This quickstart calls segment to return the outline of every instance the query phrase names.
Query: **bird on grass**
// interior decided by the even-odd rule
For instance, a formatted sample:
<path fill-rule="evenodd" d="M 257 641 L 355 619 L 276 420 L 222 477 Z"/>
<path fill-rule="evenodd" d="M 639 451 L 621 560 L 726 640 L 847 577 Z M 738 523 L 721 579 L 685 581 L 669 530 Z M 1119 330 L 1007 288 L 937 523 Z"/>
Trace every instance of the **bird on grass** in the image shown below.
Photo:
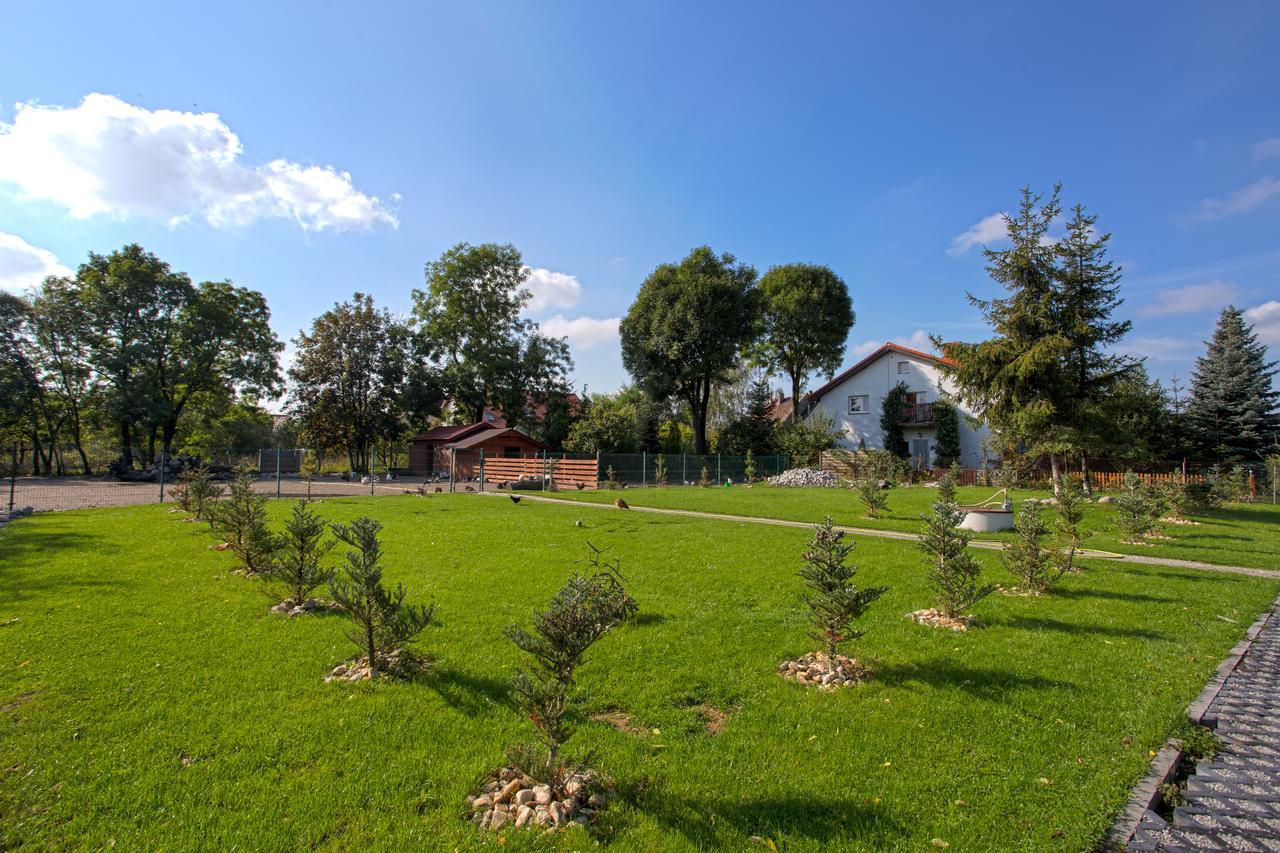
<path fill-rule="evenodd" d="M 585 526 L 582 520 L 576 520 L 575 522 L 575 526 L 579 528 L 581 528 L 585 527 Z"/>
<path fill-rule="evenodd" d="M 615 506 L 620 509 L 630 509 L 630 508 L 626 501 L 619 497 L 615 501 Z"/>
<path fill-rule="evenodd" d="M 508 495 L 513 504 L 518 504 L 521 500 L 521 496 L 513 495 Z"/>
<path fill-rule="evenodd" d="M 433 491 L 435 493 L 442 493 L 443 491 L 442 487 L 438 486 L 436 486 Z"/>
<path fill-rule="evenodd" d="M 468 485 L 469 486 L 465 486 L 465 491 L 468 492 L 474 492 L 475 490 L 473 487 Z"/>
<path fill-rule="evenodd" d="M 576 486 L 577 490 L 582 490 L 586 487 L 584 483 L 577 483 Z"/>

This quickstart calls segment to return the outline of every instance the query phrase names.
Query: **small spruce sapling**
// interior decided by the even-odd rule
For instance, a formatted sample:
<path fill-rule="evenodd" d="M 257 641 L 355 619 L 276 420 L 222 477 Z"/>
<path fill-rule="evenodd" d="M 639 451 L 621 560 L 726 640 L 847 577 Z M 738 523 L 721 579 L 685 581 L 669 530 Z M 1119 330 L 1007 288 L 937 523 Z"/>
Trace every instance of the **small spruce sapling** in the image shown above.
<path fill-rule="evenodd" d="M 1167 517 L 1171 520 L 1177 522 L 1186 522 L 1192 506 L 1192 498 L 1186 482 L 1180 477 L 1163 482 L 1157 487 L 1167 511 Z"/>
<path fill-rule="evenodd" d="M 749 484 L 755 481 L 756 473 L 756 466 L 752 451 L 749 448 L 746 452 L 744 462 L 744 474 L 745 482 Z"/>
<path fill-rule="evenodd" d="M 534 610 L 532 631 L 512 624 L 504 633 L 528 658 L 510 682 L 518 705 L 537 729 L 540 743 L 509 748 L 507 757 L 522 771 L 553 788 L 558 799 L 567 775 L 562 747 L 572 734 L 569 707 L 574 676 L 588 649 L 606 633 L 637 611 L 636 601 L 627 593 L 618 562 L 603 560 L 604 552 L 593 547 L 587 561 L 595 570 L 588 576 L 572 576 L 544 610 Z"/>
<path fill-rule="evenodd" d="M 184 498 L 183 509 L 191 512 L 197 520 L 209 520 L 214 500 L 221 495 L 221 488 L 215 485 L 207 466 L 194 466 L 186 469 L 179 475 Z"/>
<path fill-rule="evenodd" d="M 710 484 L 708 468 L 704 465 L 701 469 L 698 485 L 705 488 L 710 486 Z"/>
<path fill-rule="evenodd" d="M 1042 544 L 1049 531 L 1044 521 L 1038 501 L 1032 499 L 1024 502 L 1016 514 L 1015 525 L 1016 539 L 1005 545 L 1002 554 L 1002 561 L 1007 570 L 1019 580 L 1023 589 L 1037 596 L 1051 584 L 1055 570 Z"/>
<path fill-rule="evenodd" d="M 1154 530 L 1156 521 L 1156 512 L 1146 490 L 1133 472 L 1126 472 L 1124 488 L 1115 501 L 1116 513 L 1116 522 L 1125 542 L 1133 544 L 1139 543 Z"/>
<path fill-rule="evenodd" d="M 1084 537 L 1080 528 L 1084 513 L 1084 497 L 1081 480 L 1072 476 L 1065 476 L 1062 480 L 1057 498 L 1057 520 L 1055 534 L 1057 541 L 1051 558 L 1055 571 L 1049 582 L 1054 582 L 1064 574 L 1080 571 L 1073 563 Z"/>
<path fill-rule="evenodd" d="M 854 481 L 852 486 L 865 506 L 865 517 L 876 519 L 887 507 L 887 496 L 876 480 L 865 476 Z"/>
<path fill-rule="evenodd" d="M 333 570 L 322 565 L 322 560 L 336 544 L 336 540 L 325 538 L 328 523 L 314 511 L 306 500 L 299 500 L 295 505 L 279 539 L 280 549 L 275 562 L 268 574 L 269 583 L 282 592 L 281 599 L 300 607 L 314 589 L 327 584 L 334 576 Z"/>
<path fill-rule="evenodd" d="M 319 457 L 313 451 L 305 451 L 302 456 L 299 468 L 299 473 L 305 478 L 307 489 L 307 500 L 312 500 L 312 487 L 314 478 L 319 475 L 321 468 Z"/>
<path fill-rule="evenodd" d="M 655 459 L 654 466 L 654 480 L 656 486 L 663 487 L 667 485 L 668 473 L 664 454 L 658 453 Z"/>
<path fill-rule="evenodd" d="M 970 608 L 993 590 L 992 586 L 979 584 L 981 565 L 968 550 L 970 535 L 957 527 L 966 514 L 955 503 L 955 476 L 950 471 L 939 483 L 939 500 L 934 503 L 932 513 L 923 517 L 926 525 L 917 546 L 929 557 L 928 581 L 935 592 L 935 607 L 950 619 L 959 619 Z"/>
<path fill-rule="evenodd" d="M 829 515 L 821 525 L 815 526 L 814 537 L 803 555 L 804 565 L 798 572 L 811 592 L 803 597 L 810 615 L 809 637 L 819 643 L 832 659 L 837 655 L 839 643 L 861 637 L 864 632 L 851 630 L 850 624 L 865 612 L 871 603 L 887 591 L 887 587 L 858 588 L 852 581 L 858 569 L 846 562 L 853 545 L 843 543 L 844 533 L 835 529 L 833 520 Z"/>
<path fill-rule="evenodd" d="M 382 525 L 370 517 L 358 517 L 349 525 L 332 524 L 332 530 L 337 539 L 354 549 L 346 554 L 345 576 L 329 579 L 330 596 L 352 617 L 356 624 L 349 636 L 360 649 L 368 663 L 370 679 L 376 677 L 381 660 L 402 647 L 430 623 L 434 615 L 434 605 L 422 606 L 405 604 L 405 588 L 398 583 L 394 591 L 388 591 L 382 584 L 379 562 L 382 555 L 378 534 Z"/>
<path fill-rule="evenodd" d="M 279 542 L 269 529 L 267 522 L 267 497 L 254 491 L 255 476 L 249 467 L 240 467 L 229 487 L 226 498 L 213 505 L 212 522 L 214 528 L 225 540 L 247 574 L 258 575 L 269 571 L 279 547 Z"/>

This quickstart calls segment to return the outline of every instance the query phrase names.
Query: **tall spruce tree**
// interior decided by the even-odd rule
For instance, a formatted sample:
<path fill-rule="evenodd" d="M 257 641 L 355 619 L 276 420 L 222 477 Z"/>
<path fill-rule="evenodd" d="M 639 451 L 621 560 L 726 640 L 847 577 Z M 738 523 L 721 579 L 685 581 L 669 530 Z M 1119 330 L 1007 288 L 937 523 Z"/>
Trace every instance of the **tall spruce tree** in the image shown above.
<path fill-rule="evenodd" d="M 1074 439 L 1075 447 L 1067 447 L 1080 455 L 1083 490 L 1087 493 L 1091 490 L 1088 471 L 1088 457 L 1108 446 L 1109 421 L 1107 403 L 1119 385 L 1132 377 L 1141 361 L 1107 350 L 1129 333 L 1131 322 L 1112 320 L 1112 313 L 1124 302 L 1119 296 L 1120 269 L 1105 257 L 1111 234 L 1098 234 L 1094 227 L 1098 216 L 1086 214 L 1083 205 L 1076 204 L 1066 225 L 1066 235 L 1056 243 L 1057 261 L 1057 288 L 1055 312 L 1058 326 L 1068 345 L 1066 388 L 1068 403 L 1062 411 L 1064 421 L 1063 440 Z"/>
<path fill-rule="evenodd" d="M 1258 339 L 1251 326 L 1245 323 L 1243 312 L 1230 304 L 1220 314 L 1212 339 L 1207 342 L 1207 353 L 1196 361 L 1187 413 L 1188 424 L 1198 451 L 1215 461 L 1235 463 L 1260 460 L 1269 450 L 1274 452 L 1280 419 L 1277 402 L 1280 397 L 1273 384 L 1277 361 L 1266 361 L 1267 349 Z"/>

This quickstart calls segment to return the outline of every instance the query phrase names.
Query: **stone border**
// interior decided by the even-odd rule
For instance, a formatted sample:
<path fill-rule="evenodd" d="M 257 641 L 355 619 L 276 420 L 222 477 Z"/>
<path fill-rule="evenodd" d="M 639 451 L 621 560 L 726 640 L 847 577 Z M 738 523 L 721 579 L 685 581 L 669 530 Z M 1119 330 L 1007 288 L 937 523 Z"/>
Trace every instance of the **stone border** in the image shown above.
<path fill-rule="evenodd" d="M 1179 743 L 1171 738 L 1152 759 L 1148 772 L 1139 782 L 1100 846 L 1104 851 L 1124 851 L 1131 840 L 1146 812 L 1155 806 L 1160 796 L 1160 788 L 1174 776 L 1183 756 Z M 1243 639 L 1230 651 L 1195 700 L 1188 706 L 1187 715 L 1196 724 L 1216 728 L 1218 719 L 1209 715 L 1210 709 L 1228 679 L 1248 651 L 1266 623 L 1280 608 L 1280 598 L 1277 598 L 1247 630 Z"/>

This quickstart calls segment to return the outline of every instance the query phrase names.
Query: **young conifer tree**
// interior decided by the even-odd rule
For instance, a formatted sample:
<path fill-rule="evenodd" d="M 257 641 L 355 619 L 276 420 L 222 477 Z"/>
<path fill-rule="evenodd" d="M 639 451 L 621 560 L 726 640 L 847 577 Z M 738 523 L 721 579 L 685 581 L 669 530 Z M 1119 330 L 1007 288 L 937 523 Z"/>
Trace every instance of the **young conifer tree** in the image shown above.
<path fill-rule="evenodd" d="M 334 576 L 333 570 L 322 565 L 323 558 L 337 544 L 335 539 L 325 539 L 328 523 L 311 508 L 307 500 L 298 500 L 279 538 L 280 550 L 268 576 L 269 581 L 283 593 L 282 598 L 297 606 L 302 605 L 312 590 L 328 583 Z"/>
<path fill-rule="evenodd" d="M 245 572 L 253 576 L 269 572 L 279 547 L 279 542 L 269 529 L 267 521 L 267 496 L 254 492 L 255 475 L 249 467 L 241 466 L 231 483 L 225 499 L 213 505 L 212 522 L 215 530 L 222 535 L 240 562 Z"/>
<path fill-rule="evenodd" d="M 666 486 L 668 475 L 665 456 L 661 452 L 655 457 L 654 479 L 655 485 L 662 487 Z"/>
<path fill-rule="evenodd" d="M 1056 534 L 1056 546 L 1051 558 L 1056 573 L 1050 578 L 1050 584 L 1066 573 L 1078 571 L 1074 562 L 1083 537 L 1080 526 L 1084 513 L 1084 497 L 1081 480 L 1064 474 L 1058 496 Z"/>
<path fill-rule="evenodd" d="M 537 728 L 540 744 L 516 746 L 508 750 L 509 760 L 525 773 L 550 786 L 559 796 L 567 774 L 562 748 L 573 732 L 570 713 L 570 692 L 576 671 L 589 648 L 605 634 L 637 611 L 636 601 L 627 593 L 618 561 L 604 561 L 602 551 L 590 545 L 592 553 L 586 560 L 594 568 L 590 574 L 571 577 L 544 610 L 534 610 L 532 631 L 512 624 L 504 633 L 528 658 L 510 682 L 518 705 Z"/>
<path fill-rule="evenodd" d="M 966 514 L 955 503 L 955 477 L 953 472 L 948 472 L 939 483 L 939 500 L 934 503 L 932 514 L 923 517 L 926 525 L 917 546 L 929 556 L 929 582 L 935 593 L 935 607 L 945 615 L 953 619 L 961 617 L 971 607 L 991 592 L 993 587 L 979 584 L 981 569 L 979 562 L 968 550 L 969 534 L 957 527 Z"/>
<path fill-rule="evenodd" d="M 843 543 L 844 533 L 835 529 L 833 520 L 829 515 L 821 525 L 815 527 L 814 536 L 803 556 L 805 565 L 798 572 L 811 592 L 803 598 L 810 613 L 809 637 L 822 645 L 832 659 L 837 655 L 839 642 L 860 638 L 863 632 L 851 630 L 850 624 L 865 612 L 871 603 L 887 591 L 887 587 L 858 588 L 852 581 L 858 569 L 846 562 L 853 545 Z"/>
<path fill-rule="evenodd" d="M 1038 500 L 1026 500 L 1016 513 L 1015 524 L 1016 539 L 1005 545 L 1002 554 L 1002 561 L 1008 571 L 1020 581 L 1023 589 L 1037 596 L 1047 588 L 1055 571 L 1050 562 L 1050 557 L 1043 547 L 1043 541 L 1049 530 L 1044 521 Z"/>
<path fill-rule="evenodd" d="M 881 489 L 877 480 L 871 477 L 863 477 L 854 481 L 853 487 L 865 506 L 865 514 L 867 518 L 878 518 L 881 512 L 887 508 L 887 497 L 885 490 Z"/>
<path fill-rule="evenodd" d="M 1116 515 L 1116 523 L 1125 541 L 1129 543 L 1139 543 L 1154 530 L 1156 521 L 1156 512 L 1149 498 L 1148 493 L 1133 472 L 1126 472 L 1124 489 L 1115 501 Z"/>
<path fill-rule="evenodd" d="M 744 461 L 744 478 L 746 483 L 751 483 L 755 480 L 756 472 L 756 466 L 752 450 L 747 448 Z"/>
<path fill-rule="evenodd" d="M 346 554 L 345 577 L 335 577 L 329 581 L 329 590 L 332 597 L 357 623 L 349 636 L 360 649 L 368 663 L 371 679 L 377 676 L 380 659 L 403 646 L 431 622 L 434 614 L 434 605 L 420 606 L 405 603 L 405 588 L 399 583 L 394 591 L 388 591 L 382 584 L 382 572 L 379 563 L 382 553 L 378 536 L 382 525 L 370 517 L 358 517 L 349 525 L 332 524 L 333 535 L 353 549 Z"/>

